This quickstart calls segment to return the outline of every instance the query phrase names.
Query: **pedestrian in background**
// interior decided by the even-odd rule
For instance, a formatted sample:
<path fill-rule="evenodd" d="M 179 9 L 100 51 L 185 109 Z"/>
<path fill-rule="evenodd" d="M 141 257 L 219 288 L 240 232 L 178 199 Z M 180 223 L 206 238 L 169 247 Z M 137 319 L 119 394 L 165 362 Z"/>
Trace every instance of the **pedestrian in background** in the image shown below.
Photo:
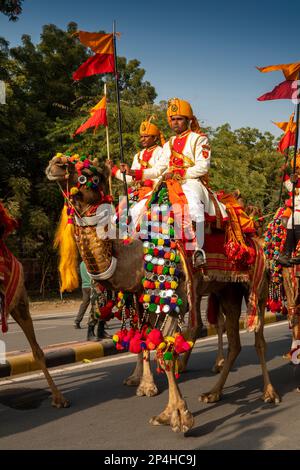
<path fill-rule="evenodd" d="M 90 304 L 91 288 L 91 279 L 87 272 L 87 270 L 84 262 L 82 261 L 80 264 L 80 272 L 82 284 L 82 301 L 80 305 L 78 313 L 75 319 L 74 325 L 76 329 L 80 329 L 81 328 L 80 324 Z"/>

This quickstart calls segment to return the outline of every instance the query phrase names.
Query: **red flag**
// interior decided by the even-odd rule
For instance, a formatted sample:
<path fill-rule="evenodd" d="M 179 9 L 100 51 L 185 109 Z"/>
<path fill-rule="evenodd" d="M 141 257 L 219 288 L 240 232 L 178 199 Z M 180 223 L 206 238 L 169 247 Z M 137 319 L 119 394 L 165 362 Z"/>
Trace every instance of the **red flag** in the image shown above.
<path fill-rule="evenodd" d="M 73 74 L 73 80 L 79 80 L 85 77 L 91 76 L 97 74 L 110 73 L 114 73 L 114 56 L 111 54 L 96 54 L 91 57 L 80 66 Z"/>
<path fill-rule="evenodd" d="M 280 141 L 277 149 L 280 153 L 284 154 L 286 149 L 294 145 L 295 145 L 295 132 L 289 131 L 287 131 L 283 136 Z"/>
<path fill-rule="evenodd" d="M 73 137 L 78 134 L 81 133 L 87 129 L 93 127 L 96 129 L 99 125 L 107 126 L 108 125 L 106 112 L 106 96 L 104 96 L 100 102 L 94 107 L 91 109 L 90 114 L 91 112 L 91 117 L 78 128 L 73 135 Z"/>
<path fill-rule="evenodd" d="M 297 80 L 286 80 L 275 87 L 272 91 L 265 94 L 256 99 L 259 101 L 263 101 L 281 99 L 293 99 L 297 100 L 298 98 L 298 84 Z"/>

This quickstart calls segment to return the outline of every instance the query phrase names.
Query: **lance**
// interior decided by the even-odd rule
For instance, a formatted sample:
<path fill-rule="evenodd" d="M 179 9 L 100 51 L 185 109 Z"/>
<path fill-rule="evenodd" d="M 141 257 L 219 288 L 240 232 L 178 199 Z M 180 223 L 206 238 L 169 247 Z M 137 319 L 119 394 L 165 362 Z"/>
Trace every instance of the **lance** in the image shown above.
<path fill-rule="evenodd" d="M 106 109 L 107 121 L 107 125 L 105 126 L 106 130 L 106 137 L 107 155 L 107 159 L 110 160 L 110 152 L 109 133 L 109 129 L 108 116 L 107 105 L 107 101 L 106 102 Z M 112 180 L 111 175 L 110 173 L 109 180 L 109 187 L 110 195 L 112 195 Z M 104 94 L 107 100 L 107 84 L 105 83 L 104 83 Z"/>
<path fill-rule="evenodd" d="M 116 22 L 114 19 L 113 24 L 113 32 L 114 54 L 114 68 L 115 82 L 117 102 L 118 118 L 119 141 L 120 153 L 120 163 L 124 163 L 123 145 L 122 132 L 122 119 L 121 114 L 120 97 L 119 86 L 118 69 L 117 62 L 116 39 Z M 126 175 L 123 171 L 123 183 L 126 200 L 127 206 L 127 221 L 129 224 L 129 201 L 127 185 Z"/>
<path fill-rule="evenodd" d="M 296 116 L 296 120 L 295 141 L 294 149 L 293 164 L 293 173 L 295 176 L 296 172 L 296 161 L 298 146 L 299 126 L 299 122 L 300 94 L 300 73 L 298 73 L 297 88 L 297 95 Z M 294 218 L 295 206 L 295 195 L 296 185 L 297 181 L 293 181 L 292 203 L 292 226 L 294 242 L 294 249 L 295 247 L 295 243 L 296 239 L 295 234 L 295 222 Z"/>

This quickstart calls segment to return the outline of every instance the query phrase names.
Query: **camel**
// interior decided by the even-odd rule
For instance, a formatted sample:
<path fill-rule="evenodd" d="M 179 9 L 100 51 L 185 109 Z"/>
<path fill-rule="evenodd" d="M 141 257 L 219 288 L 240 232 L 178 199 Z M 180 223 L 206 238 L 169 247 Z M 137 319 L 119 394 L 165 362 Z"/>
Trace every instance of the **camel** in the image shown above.
<path fill-rule="evenodd" d="M 248 283 L 205 280 L 201 273 L 192 274 L 192 282 L 188 283 L 188 269 L 182 271 L 179 284 L 179 294 L 183 300 L 182 313 L 189 304 L 190 311 L 190 337 L 196 339 L 201 328 L 200 305 L 201 297 L 210 293 L 216 293 L 220 298 L 220 304 L 226 316 L 226 327 L 229 345 L 228 354 L 218 381 L 211 391 L 202 395 L 199 399 L 206 402 L 213 402 L 219 400 L 229 372 L 241 348 L 239 334 L 239 320 L 241 312 L 242 297 L 247 293 L 249 287 Z M 75 227 L 76 240 L 79 251 L 90 273 L 94 270 L 95 276 L 101 279 L 101 284 L 112 290 L 120 290 L 132 292 L 137 294 L 141 293 L 141 282 L 144 274 L 143 259 L 143 242 L 137 239 L 128 245 L 117 239 L 110 240 L 98 238 L 97 243 L 88 228 L 82 236 L 83 231 Z M 186 401 L 183 399 L 175 378 L 174 365 L 165 371 L 169 387 L 169 399 L 166 408 L 157 416 L 151 418 L 150 423 L 154 425 L 168 425 L 176 432 L 185 432 L 193 426 L 194 418 L 188 409 Z M 263 398 L 265 402 L 278 402 L 279 398 L 270 380 L 266 365 L 265 357 L 266 345 L 263 334 L 263 319 L 267 288 L 267 278 L 263 279 L 258 305 L 259 315 L 259 327 L 255 333 L 255 345 L 261 364 L 264 383 Z M 101 169 L 97 169 L 102 191 L 87 188 L 80 184 L 73 201 L 77 213 L 80 218 L 91 205 L 102 204 L 99 194 L 104 193 L 107 186 L 108 169 Z M 78 181 L 78 176 L 69 157 L 61 155 L 54 157 L 49 163 L 46 171 L 47 179 L 61 183 L 68 181 L 70 186 Z M 139 387 L 141 394 L 145 394 L 145 389 L 154 384 L 149 364 L 149 352 L 144 352 L 143 369 L 143 374 Z M 163 331 L 164 336 L 174 333 L 178 324 L 178 318 L 169 316 Z M 107 227 L 107 218 L 104 217 L 103 230 Z M 108 273 L 104 281 L 101 277 L 103 272 Z M 101 225 L 100 218 L 97 223 Z"/>
<path fill-rule="evenodd" d="M 7 319 L 9 315 L 17 322 L 24 333 L 31 347 L 34 359 L 36 360 L 44 374 L 52 393 L 52 405 L 57 408 L 65 408 L 70 406 L 69 402 L 58 389 L 53 380 L 46 366 L 45 359 L 43 351 L 37 342 L 32 320 L 30 313 L 27 292 L 25 286 L 23 269 L 21 264 L 6 246 L 3 237 L 6 231 L 6 223 L 12 220 L 0 202 L 0 259 L 4 272 L 3 284 L 1 285 L 0 300 L 0 306 L 3 332 L 7 331 Z"/>

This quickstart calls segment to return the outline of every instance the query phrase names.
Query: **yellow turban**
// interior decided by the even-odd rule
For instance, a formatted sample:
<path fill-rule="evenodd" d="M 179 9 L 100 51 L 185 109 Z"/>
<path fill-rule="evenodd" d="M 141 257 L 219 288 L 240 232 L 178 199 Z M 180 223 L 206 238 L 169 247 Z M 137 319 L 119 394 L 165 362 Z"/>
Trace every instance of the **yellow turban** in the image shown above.
<path fill-rule="evenodd" d="M 170 117 L 175 115 L 179 116 L 183 116 L 189 119 L 189 120 L 193 118 L 193 113 L 192 109 L 190 105 L 187 101 L 182 100 L 178 98 L 173 98 L 168 101 L 168 106 L 167 113 L 169 123 L 170 121 Z"/>
<path fill-rule="evenodd" d="M 140 134 L 141 136 L 146 135 L 158 136 L 160 138 L 161 144 L 162 145 L 164 145 L 165 141 L 164 137 L 162 133 L 158 127 L 150 121 L 153 118 L 155 118 L 155 116 L 150 116 L 147 121 L 143 121 L 140 126 Z"/>
<path fill-rule="evenodd" d="M 169 125 L 171 125 L 171 116 L 183 116 L 187 118 L 187 119 L 191 121 L 191 131 L 201 134 L 201 130 L 197 118 L 194 116 L 192 108 L 189 102 L 182 100 L 178 98 L 173 98 L 168 101 L 167 117 Z"/>
<path fill-rule="evenodd" d="M 146 121 L 143 121 L 140 126 L 140 135 L 149 135 L 158 136 L 160 135 L 160 131 L 158 127 L 154 124 L 150 122 L 150 120 Z"/>

